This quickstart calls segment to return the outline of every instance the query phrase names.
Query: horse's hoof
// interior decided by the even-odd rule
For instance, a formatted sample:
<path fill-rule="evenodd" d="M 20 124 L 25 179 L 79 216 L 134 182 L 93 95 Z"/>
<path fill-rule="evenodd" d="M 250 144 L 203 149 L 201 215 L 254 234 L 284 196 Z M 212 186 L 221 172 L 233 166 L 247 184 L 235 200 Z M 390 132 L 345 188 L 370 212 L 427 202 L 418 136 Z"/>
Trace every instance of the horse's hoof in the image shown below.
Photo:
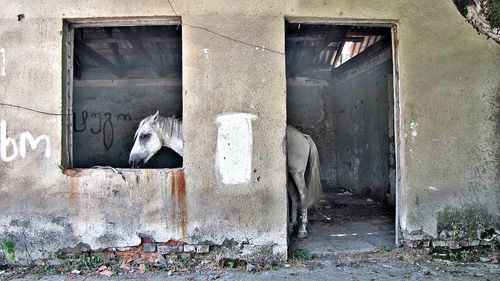
<path fill-rule="evenodd" d="M 306 232 L 308 231 L 303 231 L 299 230 L 297 236 L 297 238 L 301 239 L 305 239 L 306 238 L 308 233 Z"/>

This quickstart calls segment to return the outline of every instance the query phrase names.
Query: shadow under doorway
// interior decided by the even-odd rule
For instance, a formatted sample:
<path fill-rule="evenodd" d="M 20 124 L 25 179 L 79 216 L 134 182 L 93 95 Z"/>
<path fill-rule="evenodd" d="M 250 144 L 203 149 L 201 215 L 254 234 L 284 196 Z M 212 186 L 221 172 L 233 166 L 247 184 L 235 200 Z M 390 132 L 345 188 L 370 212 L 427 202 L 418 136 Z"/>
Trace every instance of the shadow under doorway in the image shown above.
<path fill-rule="evenodd" d="M 344 25 L 289 22 L 286 26 L 287 116 L 287 123 L 310 135 L 316 143 L 320 157 L 323 189 L 324 193 L 316 205 L 309 209 L 307 239 L 296 239 L 296 232 L 290 234 L 290 251 L 299 250 L 318 255 L 342 252 L 362 252 L 395 247 L 395 194 L 396 152 L 395 148 L 392 31 L 390 26 L 356 25 Z"/>

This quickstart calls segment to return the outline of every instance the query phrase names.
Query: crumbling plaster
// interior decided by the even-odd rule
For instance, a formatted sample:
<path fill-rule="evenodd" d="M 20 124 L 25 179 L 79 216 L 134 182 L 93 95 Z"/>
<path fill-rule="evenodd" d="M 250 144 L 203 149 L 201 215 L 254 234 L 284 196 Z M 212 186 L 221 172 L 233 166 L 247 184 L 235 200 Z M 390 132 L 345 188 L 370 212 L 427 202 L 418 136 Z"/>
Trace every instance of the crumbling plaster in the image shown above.
<path fill-rule="evenodd" d="M 285 56 L 278 53 L 284 51 L 284 17 L 307 18 L 338 22 L 394 22 L 397 26 L 397 47 L 399 74 L 400 165 L 398 198 L 399 226 L 405 232 L 420 230 L 434 236 L 437 231 L 437 212 L 447 207 L 461 208 L 466 202 L 484 206 L 499 220 L 499 119 L 498 90 L 499 46 L 479 35 L 463 19 L 450 1 L 339 0 L 335 1 L 170 1 L 187 25 L 183 25 L 183 84 L 185 148 L 184 165 L 186 184 L 187 228 L 183 236 L 172 213 L 168 215 L 171 171 L 124 171 L 128 184 L 112 171 L 92 171 L 81 177 L 67 176 L 61 172 L 61 118 L 3 106 L 0 118 L 8 122 L 7 135 L 16 139 L 22 131 L 30 131 L 34 136 L 47 135 L 51 140 L 52 154 L 45 159 L 43 145 L 23 159 L 0 163 L 0 238 L 17 240 L 34 254 L 36 247 L 46 253 L 85 241 L 95 248 L 138 244 L 137 233 L 148 232 L 157 240 L 173 238 L 221 244 L 226 238 L 258 245 L 274 245 L 276 254 L 286 254 L 286 178 L 284 146 L 286 116 L 285 97 Z M 175 16 L 167 1 L 47 1 L 41 2 L 0 0 L 0 47 L 5 49 L 5 76 L 0 76 L 0 101 L 61 114 L 62 94 L 62 19 L 92 18 Z M 250 183 L 226 186 L 216 179 L 215 154 L 217 135 L 216 117 L 227 112 L 251 113 L 258 117 L 253 123 L 253 172 Z M 273 52 L 227 39 L 193 26 L 203 27 L 232 38 L 277 51 Z M 75 180 L 82 190 L 74 195 L 81 205 L 70 202 Z M 418 135 L 411 139 L 411 122 L 418 124 Z M 26 18 L 19 22 L 16 15 L 24 13 Z M 106 217 L 116 218 L 112 227 Z M 113 189 L 119 189 L 118 199 L 114 197 Z"/>

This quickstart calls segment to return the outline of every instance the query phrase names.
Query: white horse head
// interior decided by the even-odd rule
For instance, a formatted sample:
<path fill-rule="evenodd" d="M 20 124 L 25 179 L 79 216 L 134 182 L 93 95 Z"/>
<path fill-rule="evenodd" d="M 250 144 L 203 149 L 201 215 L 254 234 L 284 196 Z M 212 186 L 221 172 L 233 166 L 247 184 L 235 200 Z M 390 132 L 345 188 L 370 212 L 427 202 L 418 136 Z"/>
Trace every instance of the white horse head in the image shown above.
<path fill-rule="evenodd" d="M 141 121 L 134 137 L 134 145 L 130 153 L 129 160 L 129 165 L 134 168 L 138 168 L 143 165 L 164 146 L 172 149 L 181 156 L 183 156 L 182 122 L 175 118 L 159 116 L 159 110 L 154 115 L 148 116 Z"/>
<path fill-rule="evenodd" d="M 163 147 L 163 143 L 158 120 L 159 120 L 159 110 L 153 115 L 151 115 L 145 118 L 141 121 L 137 130 L 134 136 L 134 145 L 130 153 L 129 161 L 129 165 L 134 168 L 139 168 L 144 164 L 155 154 Z"/>

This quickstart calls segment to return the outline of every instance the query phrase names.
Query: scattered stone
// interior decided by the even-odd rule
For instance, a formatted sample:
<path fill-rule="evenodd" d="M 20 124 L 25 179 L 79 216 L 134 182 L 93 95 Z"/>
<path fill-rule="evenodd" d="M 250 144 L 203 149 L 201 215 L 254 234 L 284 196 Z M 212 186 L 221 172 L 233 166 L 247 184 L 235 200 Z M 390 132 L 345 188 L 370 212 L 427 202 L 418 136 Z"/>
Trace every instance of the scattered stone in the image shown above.
<path fill-rule="evenodd" d="M 124 252 L 129 251 L 132 249 L 129 247 L 120 247 L 116 249 L 118 250 L 116 251 Z"/>
<path fill-rule="evenodd" d="M 120 269 L 121 269 L 125 271 L 130 271 L 131 269 L 131 267 L 124 263 L 120 265 Z"/>
<path fill-rule="evenodd" d="M 425 238 L 423 234 L 410 234 L 409 236 L 408 234 L 408 239 L 414 241 L 421 241 L 425 239 L 423 238 Z"/>
<path fill-rule="evenodd" d="M 369 198 L 367 198 L 366 201 L 369 202 L 373 202 L 373 199 Z"/>
<path fill-rule="evenodd" d="M 143 244 L 143 251 L 146 253 L 151 253 L 156 252 L 156 244 L 154 243 L 147 243 Z"/>
<path fill-rule="evenodd" d="M 174 271 L 170 270 L 167 272 L 167 276 L 170 276 L 174 273 L 172 272 Z"/>
<path fill-rule="evenodd" d="M 77 275 L 80 275 L 81 273 L 81 271 L 79 270 L 75 270 L 77 269 L 73 270 L 72 269 L 71 274 Z"/>
<path fill-rule="evenodd" d="M 480 241 L 478 240 L 473 240 L 469 242 L 469 246 L 474 247 L 479 245 Z"/>
<path fill-rule="evenodd" d="M 286 268 L 288 268 L 292 265 L 288 264 L 285 264 L 284 267 Z"/>
<path fill-rule="evenodd" d="M 339 193 L 337 193 L 337 194 L 342 196 L 347 195 L 349 196 L 353 194 L 352 193 L 346 190 L 346 191 Z"/>
<path fill-rule="evenodd" d="M 108 267 L 104 265 L 98 268 L 99 273 L 100 272 L 105 270 L 109 268 Z"/>
<path fill-rule="evenodd" d="M 157 246 L 157 251 L 161 254 L 166 254 L 179 253 L 183 252 L 183 245 L 167 245 L 161 244 Z"/>
<path fill-rule="evenodd" d="M 145 265 L 146 264 L 140 264 L 139 267 L 139 271 L 142 273 L 140 274 L 144 274 L 145 273 L 147 269 Z"/>
<path fill-rule="evenodd" d="M 255 266 L 249 263 L 247 263 L 246 268 L 247 271 L 250 272 L 254 272 L 256 268 L 255 267 Z"/>
<path fill-rule="evenodd" d="M 485 262 L 486 263 L 491 261 L 493 259 L 490 257 L 479 257 L 479 258 L 481 262 Z"/>
<path fill-rule="evenodd" d="M 184 252 L 194 252 L 196 251 L 196 247 L 195 245 L 191 245 L 188 244 L 184 245 L 184 249 L 183 247 Z"/>
<path fill-rule="evenodd" d="M 197 245 L 196 249 L 197 253 L 208 253 L 209 251 L 209 245 Z"/>
<path fill-rule="evenodd" d="M 99 273 L 101 276 L 111 277 L 113 274 L 113 272 L 109 270 L 104 270 Z"/>
<path fill-rule="evenodd" d="M 140 255 L 140 257 L 141 259 L 146 261 L 152 264 L 161 264 L 163 265 L 167 263 L 166 260 L 161 254 L 157 253 L 144 253 Z"/>
<path fill-rule="evenodd" d="M 452 240 L 450 241 L 446 241 L 446 246 L 450 248 L 451 249 L 458 249 L 460 248 L 459 243 L 460 242 Z"/>
<path fill-rule="evenodd" d="M 444 247 L 446 246 L 446 242 L 441 240 L 434 240 L 436 241 L 432 241 L 432 246 L 435 247 Z"/>

